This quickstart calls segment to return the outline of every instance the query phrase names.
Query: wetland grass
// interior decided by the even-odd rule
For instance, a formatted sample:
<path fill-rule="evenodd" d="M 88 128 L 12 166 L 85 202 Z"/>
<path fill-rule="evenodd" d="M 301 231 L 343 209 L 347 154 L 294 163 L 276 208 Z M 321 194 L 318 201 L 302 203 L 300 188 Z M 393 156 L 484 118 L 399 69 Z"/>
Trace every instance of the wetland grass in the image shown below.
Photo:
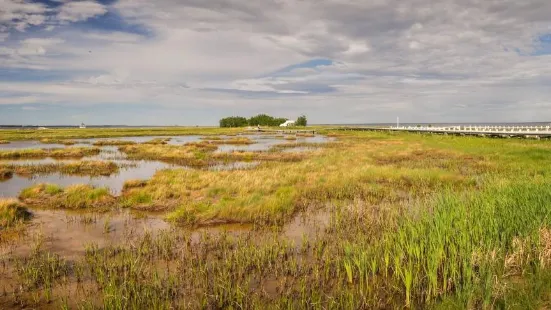
<path fill-rule="evenodd" d="M 13 174 L 13 170 L 12 169 L 1 166 L 0 167 L 0 181 L 5 180 L 12 178 Z"/>
<path fill-rule="evenodd" d="M 68 139 L 58 139 L 46 138 L 42 138 L 44 139 L 40 139 L 39 141 L 44 144 L 58 144 L 69 145 L 73 145 L 77 143 L 76 141 Z"/>
<path fill-rule="evenodd" d="M 519 285 L 519 277 L 530 280 L 522 283 L 528 290 L 516 290 L 515 301 L 529 298 L 522 303 L 538 308 L 547 305 L 545 297 L 548 290 L 551 242 L 547 216 L 551 207 L 547 202 L 551 197 L 551 184 L 534 185 L 523 181 L 491 187 L 480 194 L 449 192 L 420 202 L 418 210 L 373 207 L 365 204 L 336 207 L 327 226 L 299 246 L 285 239 L 275 230 L 257 231 L 254 235 L 205 234 L 193 243 L 190 235 L 182 231 L 163 232 L 155 236 L 146 234 L 121 246 L 89 246 L 83 259 L 69 269 L 46 252 L 33 254 L 23 262 L 36 269 L 33 273 L 21 273 L 22 282 L 26 284 L 18 299 L 25 300 L 26 293 L 45 292 L 44 283 L 60 286 L 62 277 L 48 277 L 51 273 L 43 268 L 54 265 L 66 281 L 90 283 L 79 300 L 94 304 L 141 308 L 157 305 L 164 309 L 175 308 L 185 305 L 190 308 L 309 308 L 384 309 L 400 307 L 419 308 L 491 308 L 497 305 L 512 306 L 509 289 Z M 32 259 L 48 258 L 51 263 L 31 264 Z M 32 275 L 47 275 L 48 283 Z M 531 287 L 537 288 L 540 295 L 531 293 Z"/>
<path fill-rule="evenodd" d="M 208 159 L 208 154 L 216 150 L 218 146 L 203 142 L 194 142 L 182 146 L 170 145 L 152 145 L 142 144 L 122 146 L 118 150 L 124 153 L 131 159 L 151 159 L 165 161 L 172 163 L 196 167 L 206 166 L 209 164 Z"/>
<path fill-rule="evenodd" d="M 128 181 L 120 198 L 112 197 L 107 193 L 91 195 L 96 189 L 84 186 L 75 190 L 79 194 L 72 205 L 88 207 L 103 199 L 111 201 L 110 205 L 149 210 L 164 209 L 169 220 L 185 227 L 224 223 L 255 223 L 253 230 L 240 234 L 206 233 L 196 237 L 186 229 L 136 235 L 124 234 L 121 245 L 89 245 L 82 259 L 68 262 L 41 248 L 14 260 L 16 280 L 15 289 L 0 297 L 0 305 L 5 301 L 32 308 L 50 304 L 75 308 L 147 308 L 344 309 L 432 308 L 437 309 L 482 309 L 501 308 L 544 309 L 550 307 L 551 255 L 551 186 L 551 147 L 544 141 L 489 140 L 465 137 L 428 136 L 401 134 L 347 132 L 340 136 L 339 147 L 330 147 L 307 153 L 300 161 L 272 161 L 250 170 L 222 171 L 167 169 L 159 171 L 149 180 Z M 67 205 L 69 188 L 64 189 L 54 185 L 39 185 L 21 192 L 22 202 L 42 201 L 42 205 Z M 326 224 L 312 223 L 318 229 L 297 243 L 286 236 L 287 225 L 300 213 L 309 219 L 315 211 L 327 212 Z M 133 146 L 137 153 L 190 152 L 166 146 Z M 69 291 L 62 289 L 85 283 L 81 289 Z"/>
<path fill-rule="evenodd" d="M 172 138 L 155 138 L 153 139 L 142 143 L 144 144 L 159 145 L 163 145 L 168 143 L 171 139 Z"/>
<path fill-rule="evenodd" d="M 0 140 L 12 141 L 19 140 L 61 139 L 76 139 L 99 138 L 131 137 L 136 136 L 177 136 L 194 135 L 237 134 L 244 130 L 240 128 L 233 128 L 181 127 L 169 127 L 163 128 L 155 127 L 153 128 L 92 128 L 80 129 L 76 128 L 72 129 L 50 129 L 46 130 L 16 129 L 2 130 L 0 133 Z"/>
<path fill-rule="evenodd" d="M 32 177 L 33 175 L 57 173 L 60 173 L 64 175 L 76 175 L 99 176 L 108 176 L 117 173 L 122 165 L 107 161 L 78 161 L 74 162 L 68 162 L 36 164 L 0 164 L 0 178 L 4 170 L 22 176 L 27 176 Z"/>
<path fill-rule="evenodd" d="M 342 147 L 342 144 L 338 142 L 324 142 L 320 143 L 312 142 L 288 142 L 286 143 L 282 143 L 276 144 L 271 147 L 270 151 L 279 151 L 284 149 L 299 148 L 335 148 Z"/>
<path fill-rule="evenodd" d="M 29 219 L 31 215 L 29 211 L 19 202 L 15 199 L 0 199 L 0 229 L 10 228 L 15 226 L 20 223 Z"/>
<path fill-rule="evenodd" d="M 256 143 L 252 140 L 246 137 L 233 137 L 235 138 L 225 139 L 219 139 L 209 140 L 210 143 L 216 144 L 235 145 L 248 145 Z"/>
<path fill-rule="evenodd" d="M 93 143 L 94 146 L 114 146 L 133 145 L 137 143 L 133 141 L 119 140 L 98 140 Z"/>
<path fill-rule="evenodd" d="M 89 185 L 79 184 L 69 186 L 65 188 L 52 184 L 48 184 L 40 183 L 32 186 L 21 191 L 19 198 L 22 202 L 30 206 L 36 207 L 47 208 L 74 209 L 84 209 L 88 208 L 99 209 L 103 209 L 113 207 L 117 200 L 111 194 L 108 188 L 95 188 Z"/>
<path fill-rule="evenodd" d="M 37 149 L 6 150 L 0 151 L 0 159 L 16 159 L 39 158 L 45 158 L 49 157 L 54 158 L 80 158 L 88 156 L 92 156 L 96 155 L 100 153 L 100 149 L 94 147 L 90 148 L 84 147 L 68 147 L 67 148 Z"/>

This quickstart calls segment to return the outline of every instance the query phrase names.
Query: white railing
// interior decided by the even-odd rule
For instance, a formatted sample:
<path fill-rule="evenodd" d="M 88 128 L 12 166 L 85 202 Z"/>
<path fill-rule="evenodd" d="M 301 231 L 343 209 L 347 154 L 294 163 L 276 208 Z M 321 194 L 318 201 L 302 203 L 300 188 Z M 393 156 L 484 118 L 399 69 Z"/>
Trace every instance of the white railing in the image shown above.
<path fill-rule="evenodd" d="M 551 134 L 551 126 L 488 126 L 466 125 L 460 126 L 407 126 L 391 127 L 392 130 L 413 131 L 442 132 L 476 133 L 501 134 Z"/>

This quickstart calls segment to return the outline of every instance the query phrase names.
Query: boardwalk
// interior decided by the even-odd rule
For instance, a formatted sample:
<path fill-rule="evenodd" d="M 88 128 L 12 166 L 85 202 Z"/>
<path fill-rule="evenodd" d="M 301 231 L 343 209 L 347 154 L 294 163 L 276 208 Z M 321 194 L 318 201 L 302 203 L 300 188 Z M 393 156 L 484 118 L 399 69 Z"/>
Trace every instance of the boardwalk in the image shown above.
<path fill-rule="evenodd" d="M 532 138 L 536 139 L 545 138 L 551 138 L 551 126 L 487 126 L 465 125 L 459 126 L 429 127 L 428 126 L 422 127 L 411 126 L 403 127 L 341 127 L 336 129 L 341 130 L 372 131 L 385 131 L 394 132 L 398 131 L 420 133 L 449 134 L 466 136 L 467 135 L 485 137 L 493 137 L 510 138 L 514 137 L 523 138 Z"/>

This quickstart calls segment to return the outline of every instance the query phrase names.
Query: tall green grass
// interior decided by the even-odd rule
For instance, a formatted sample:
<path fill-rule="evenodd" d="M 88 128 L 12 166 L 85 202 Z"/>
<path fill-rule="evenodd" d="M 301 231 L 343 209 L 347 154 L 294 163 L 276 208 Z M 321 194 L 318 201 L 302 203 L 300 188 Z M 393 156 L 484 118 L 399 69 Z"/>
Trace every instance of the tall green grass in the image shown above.
<path fill-rule="evenodd" d="M 459 194 L 450 191 L 437 195 L 428 207 L 420 207 L 401 217 L 396 228 L 383 234 L 379 240 L 369 245 L 369 251 L 360 243 L 352 242 L 345 247 L 346 256 L 343 262 L 343 268 L 350 282 L 359 283 L 371 277 L 385 277 L 396 294 L 401 295 L 406 306 L 430 304 L 449 294 L 458 296 L 462 307 L 489 307 L 498 299 L 502 298 L 498 293 L 498 287 L 512 275 L 533 274 L 549 267 L 549 240 L 542 240 L 541 236 L 551 227 L 551 182 L 525 181 L 492 184 L 480 193 Z"/>

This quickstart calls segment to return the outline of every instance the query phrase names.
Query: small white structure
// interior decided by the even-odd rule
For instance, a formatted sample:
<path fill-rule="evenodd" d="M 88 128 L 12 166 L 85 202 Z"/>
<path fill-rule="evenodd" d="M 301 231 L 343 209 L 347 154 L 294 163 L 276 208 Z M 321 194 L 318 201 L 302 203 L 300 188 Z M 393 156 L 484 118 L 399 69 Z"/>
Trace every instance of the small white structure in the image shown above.
<path fill-rule="evenodd" d="M 286 127 L 293 126 L 295 125 L 295 121 L 293 120 L 287 120 L 287 121 L 281 124 L 280 123 L 280 127 Z"/>
<path fill-rule="evenodd" d="M 84 123 L 80 123 L 82 124 L 78 127 L 82 129 L 86 128 L 86 125 Z"/>

